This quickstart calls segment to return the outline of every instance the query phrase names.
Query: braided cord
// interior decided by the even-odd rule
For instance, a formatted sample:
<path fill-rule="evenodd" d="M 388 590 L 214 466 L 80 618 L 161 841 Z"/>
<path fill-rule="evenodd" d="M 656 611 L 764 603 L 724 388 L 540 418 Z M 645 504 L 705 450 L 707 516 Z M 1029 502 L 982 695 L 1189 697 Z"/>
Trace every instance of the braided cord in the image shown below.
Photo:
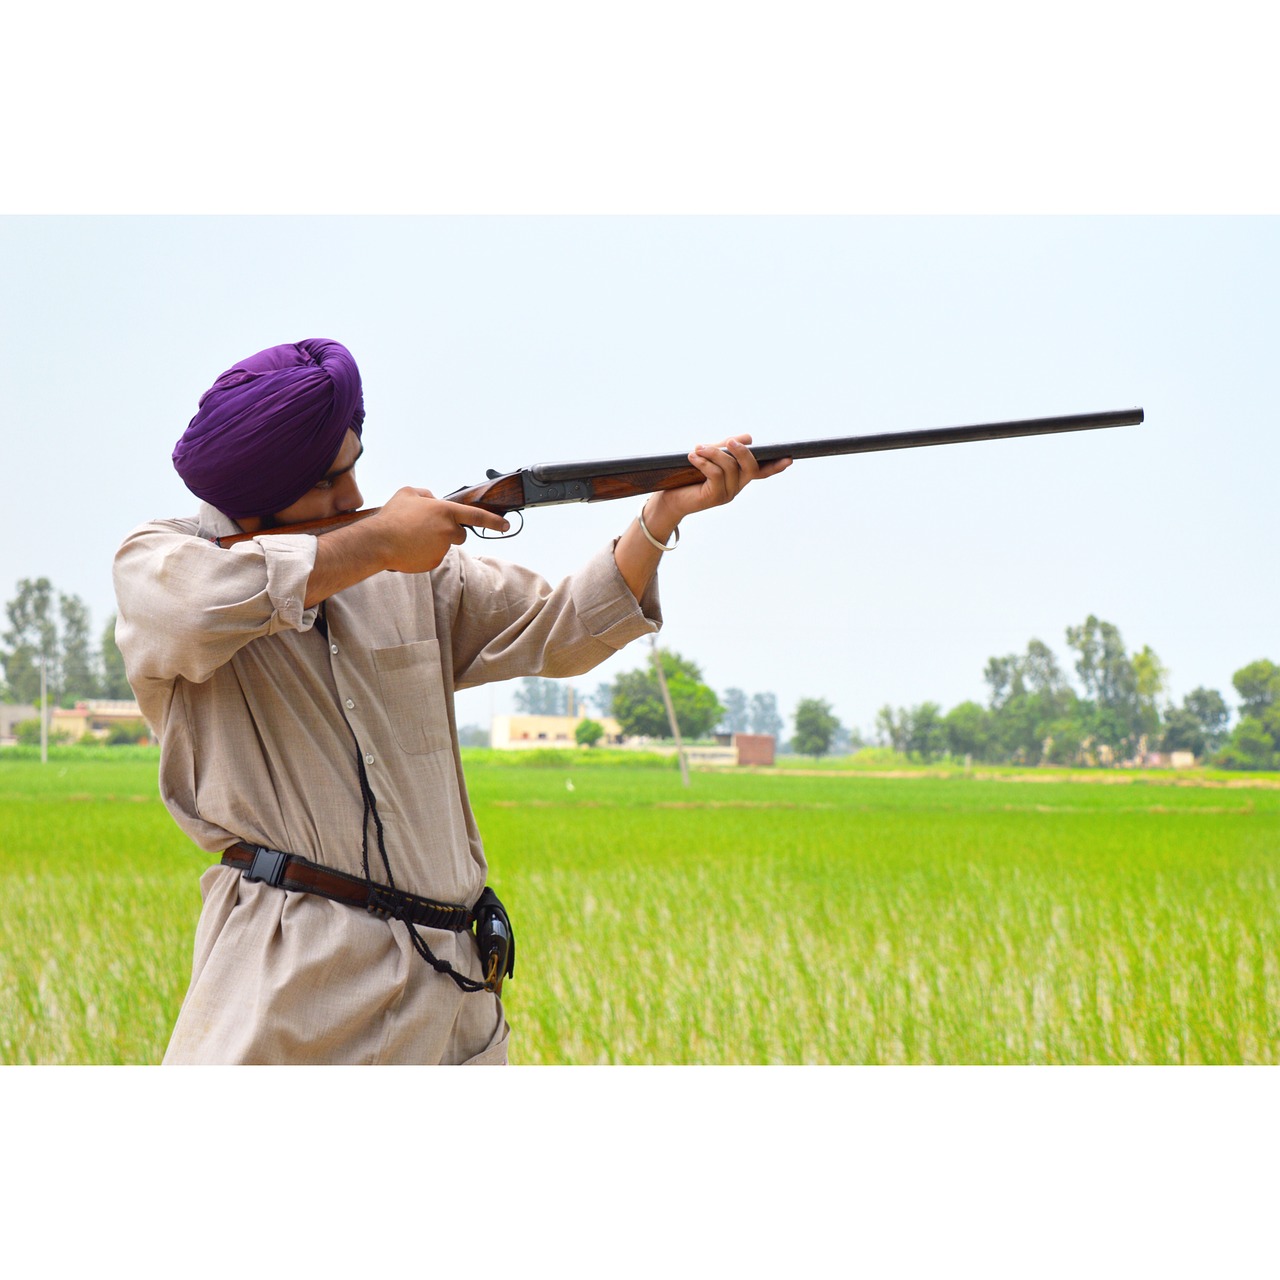
<path fill-rule="evenodd" d="M 383 824 L 377 810 L 377 803 L 365 769 L 363 757 L 357 746 L 356 759 L 364 806 L 362 829 L 362 870 L 367 883 L 373 884 L 369 863 L 369 849 L 368 830 L 370 817 L 372 817 L 377 839 L 377 843 L 388 887 L 396 888 L 385 844 Z M 461 990 L 468 993 L 491 990 L 490 983 L 476 981 L 460 973 L 447 961 L 436 957 L 412 921 L 402 920 L 408 930 L 414 950 L 438 972 L 447 974 Z"/>

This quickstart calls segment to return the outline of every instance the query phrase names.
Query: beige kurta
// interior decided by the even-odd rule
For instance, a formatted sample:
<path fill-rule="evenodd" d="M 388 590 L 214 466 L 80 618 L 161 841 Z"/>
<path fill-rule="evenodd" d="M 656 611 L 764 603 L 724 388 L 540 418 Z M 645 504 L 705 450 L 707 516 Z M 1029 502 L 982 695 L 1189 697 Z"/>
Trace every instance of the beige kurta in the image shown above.
<path fill-rule="evenodd" d="M 554 588 L 528 569 L 453 549 L 430 575 L 380 573 L 332 597 L 325 605 L 327 638 L 303 604 L 317 544 L 313 536 L 274 535 L 220 550 L 207 539 L 238 528 L 204 503 L 197 519 L 152 521 L 129 534 L 116 556 L 117 639 L 141 709 L 161 741 L 160 790 L 176 821 L 202 849 L 217 853 L 239 839 L 298 854 L 343 872 L 360 875 L 364 812 L 356 756 L 364 760 L 397 887 L 439 900 L 473 904 L 486 881 L 486 859 L 467 796 L 456 736 L 453 690 L 526 675 L 567 677 L 587 671 L 660 623 L 656 582 L 638 607 L 607 548 Z M 415 954 L 404 926 L 322 898 L 243 881 L 238 871 L 218 865 L 204 874 L 192 980 L 164 1060 L 168 1063 L 505 1062 L 507 1030 L 500 1002 L 489 993 L 465 994 Z M 481 976 L 473 936 L 423 928 L 430 949 L 469 977 Z M 367 824 L 372 877 L 384 880 L 372 822 Z"/>

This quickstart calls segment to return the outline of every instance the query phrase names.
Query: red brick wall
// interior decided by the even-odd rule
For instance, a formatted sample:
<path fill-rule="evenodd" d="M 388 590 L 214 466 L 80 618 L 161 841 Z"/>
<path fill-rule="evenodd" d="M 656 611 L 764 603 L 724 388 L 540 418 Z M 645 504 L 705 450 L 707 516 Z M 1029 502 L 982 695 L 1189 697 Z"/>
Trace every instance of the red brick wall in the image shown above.
<path fill-rule="evenodd" d="M 733 734 L 733 745 L 738 749 L 738 765 L 772 766 L 775 761 L 775 740 L 773 735 L 749 734 Z"/>

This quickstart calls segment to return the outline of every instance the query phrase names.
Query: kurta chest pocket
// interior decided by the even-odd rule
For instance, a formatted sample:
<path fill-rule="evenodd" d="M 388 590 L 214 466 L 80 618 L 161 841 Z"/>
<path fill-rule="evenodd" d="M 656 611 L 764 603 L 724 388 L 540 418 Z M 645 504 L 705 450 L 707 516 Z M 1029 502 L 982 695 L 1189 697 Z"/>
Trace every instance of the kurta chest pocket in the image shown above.
<path fill-rule="evenodd" d="M 439 641 L 431 639 L 400 646 L 374 650 L 372 655 L 388 720 L 402 749 L 407 753 L 421 754 L 450 749 L 452 745 L 442 673 Z"/>

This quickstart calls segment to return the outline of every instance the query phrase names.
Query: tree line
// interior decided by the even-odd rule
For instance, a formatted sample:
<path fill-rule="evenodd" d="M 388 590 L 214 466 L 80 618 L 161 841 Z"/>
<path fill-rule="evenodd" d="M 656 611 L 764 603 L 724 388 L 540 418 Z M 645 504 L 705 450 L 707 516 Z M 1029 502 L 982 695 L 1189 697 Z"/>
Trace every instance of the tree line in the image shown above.
<path fill-rule="evenodd" d="M 591 693 L 561 681 L 541 678 L 524 678 L 514 694 L 516 712 L 534 715 L 562 715 L 587 710 L 616 719 L 625 735 L 658 738 L 671 737 L 670 723 L 657 674 L 651 661 L 635 671 L 621 674 L 611 683 L 602 683 Z M 657 650 L 681 735 L 691 739 L 703 738 L 712 732 L 726 713 L 715 692 L 705 683 L 699 665 L 671 651 Z M 780 724 L 773 695 L 759 695 L 756 707 L 759 723 Z M 750 723 L 749 709 L 744 718 Z"/>
<path fill-rule="evenodd" d="M 48 578 L 19 580 L 15 597 L 4 606 L 8 626 L 1 636 L 0 663 L 3 668 L 0 697 L 5 702 L 35 705 L 40 701 L 42 666 L 50 705 L 73 706 L 76 701 L 93 698 L 131 699 L 133 695 L 125 675 L 124 662 L 114 638 L 115 615 L 95 640 L 88 609 L 79 596 L 55 591 Z"/>
<path fill-rule="evenodd" d="M 1232 678 L 1239 700 L 1237 725 L 1228 732 L 1231 711 L 1221 692 L 1200 686 L 1175 705 L 1165 697 L 1169 673 L 1149 645 L 1129 653 L 1116 625 L 1091 615 L 1080 625 L 1065 628 L 1075 683 L 1046 643 L 1032 638 L 1024 652 L 991 657 L 986 664 L 987 704 L 968 700 L 947 711 L 931 700 L 908 708 L 882 706 L 875 719 L 876 740 L 921 763 L 947 758 L 1014 764 L 1106 764 L 1132 759 L 1145 751 L 1182 752 L 1226 768 L 1265 770 L 1280 768 L 1280 666 L 1265 657 L 1241 667 Z M 87 607 L 77 595 L 56 591 L 48 578 L 22 579 L 5 607 L 7 628 L 0 637 L 0 700 L 33 705 L 39 702 L 43 664 L 50 705 L 71 706 L 83 698 L 130 699 L 132 695 L 114 636 L 114 614 L 95 641 Z M 558 680 L 525 678 L 515 692 L 516 710 L 528 714 L 565 714 L 590 710 L 616 719 L 627 736 L 669 737 L 669 718 L 652 661 L 588 692 Z M 672 651 L 657 650 L 682 736 L 695 740 L 716 732 L 769 734 L 781 743 L 784 724 L 775 693 L 726 689 L 722 699 L 707 683 L 698 664 Z M 862 746 L 859 736 L 842 725 L 827 700 L 807 697 L 795 707 L 790 748 L 798 753 L 818 756 Z"/>
<path fill-rule="evenodd" d="M 1238 724 L 1229 733 L 1230 708 L 1219 691 L 1199 686 L 1176 705 L 1165 697 L 1169 673 L 1149 645 L 1130 653 L 1116 625 L 1090 615 L 1080 627 L 1066 627 L 1066 644 L 1075 654 L 1076 687 L 1047 644 L 1032 638 L 1025 653 L 990 658 L 983 674 L 989 691 L 987 705 L 967 700 L 945 713 L 936 701 L 908 708 L 881 707 L 876 719 L 877 739 L 914 759 L 926 762 L 948 757 L 995 763 L 1109 764 L 1132 760 L 1150 752 L 1188 752 L 1197 759 L 1228 768 L 1266 770 L 1280 768 L 1280 666 L 1263 658 L 1236 671 L 1232 682 L 1240 698 Z"/>
<path fill-rule="evenodd" d="M 1187 752 L 1200 761 L 1228 768 L 1261 770 L 1280 769 L 1280 666 L 1264 658 L 1240 668 L 1232 678 L 1239 700 L 1239 722 L 1228 732 L 1231 710 L 1219 690 L 1197 687 L 1177 705 L 1167 698 L 1168 671 L 1150 645 L 1130 653 L 1117 626 L 1090 614 L 1081 625 L 1065 628 L 1075 682 L 1046 643 L 1032 638 L 1024 652 L 990 657 L 983 674 L 990 694 L 985 705 L 969 699 L 947 711 L 931 700 L 906 709 L 884 705 L 876 715 L 875 739 L 910 759 L 926 763 L 944 759 L 1016 764 L 1105 765 L 1131 760 L 1151 752 Z M 771 734 L 781 742 L 783 723 L 774 694 L 728 689 L 721 700 L 706 683 L 699 665 L 671 651 L 658 651 L 682 736 L 697 739 L 714 731 Z M 614 717 L 627 735 L 664 738 L 671 732 L 654 667 L 647 665 L 589 693 L 570 689 L 571 704 Z M 799 754 L 819 756 L 864 745 L 858 734 L 842 725 L 827 699 L 804 698 L 793 712 L 794 733 L 786 745 Z M 518 711 L 563 715 L 567 701 L 564 681 L 526 679 L 515 697 Z"/>
<path fill-rule="evenodd" d="M 513 695 L 517 713 L 532 715 L 582 714 L 586 710 L 616 719 L 624 735 L 660 739 L 671 737 L 670 721 L 655 666 L 652 661 L 588 692 L 558 680 L 525 677 Z M 694 740 L 705 738 L 714 732 L 771 735 L 781 743 L 784 723 L 774 692 L 747 692 L 736 687 L 725 690 L 723 700 L 705 681 L 700 665 L 671 650 L 657 650 L 678 727 L 683 738 Z M 824 700 L 804 699 L 795 710 L 796 733 L 788 745 L 800 754 L 822 755 L 854 741 Z M 578 729 L 578 740 L 587 745 L 598 741 L 603 732 L 598 724 L 589 720 Z"/>

